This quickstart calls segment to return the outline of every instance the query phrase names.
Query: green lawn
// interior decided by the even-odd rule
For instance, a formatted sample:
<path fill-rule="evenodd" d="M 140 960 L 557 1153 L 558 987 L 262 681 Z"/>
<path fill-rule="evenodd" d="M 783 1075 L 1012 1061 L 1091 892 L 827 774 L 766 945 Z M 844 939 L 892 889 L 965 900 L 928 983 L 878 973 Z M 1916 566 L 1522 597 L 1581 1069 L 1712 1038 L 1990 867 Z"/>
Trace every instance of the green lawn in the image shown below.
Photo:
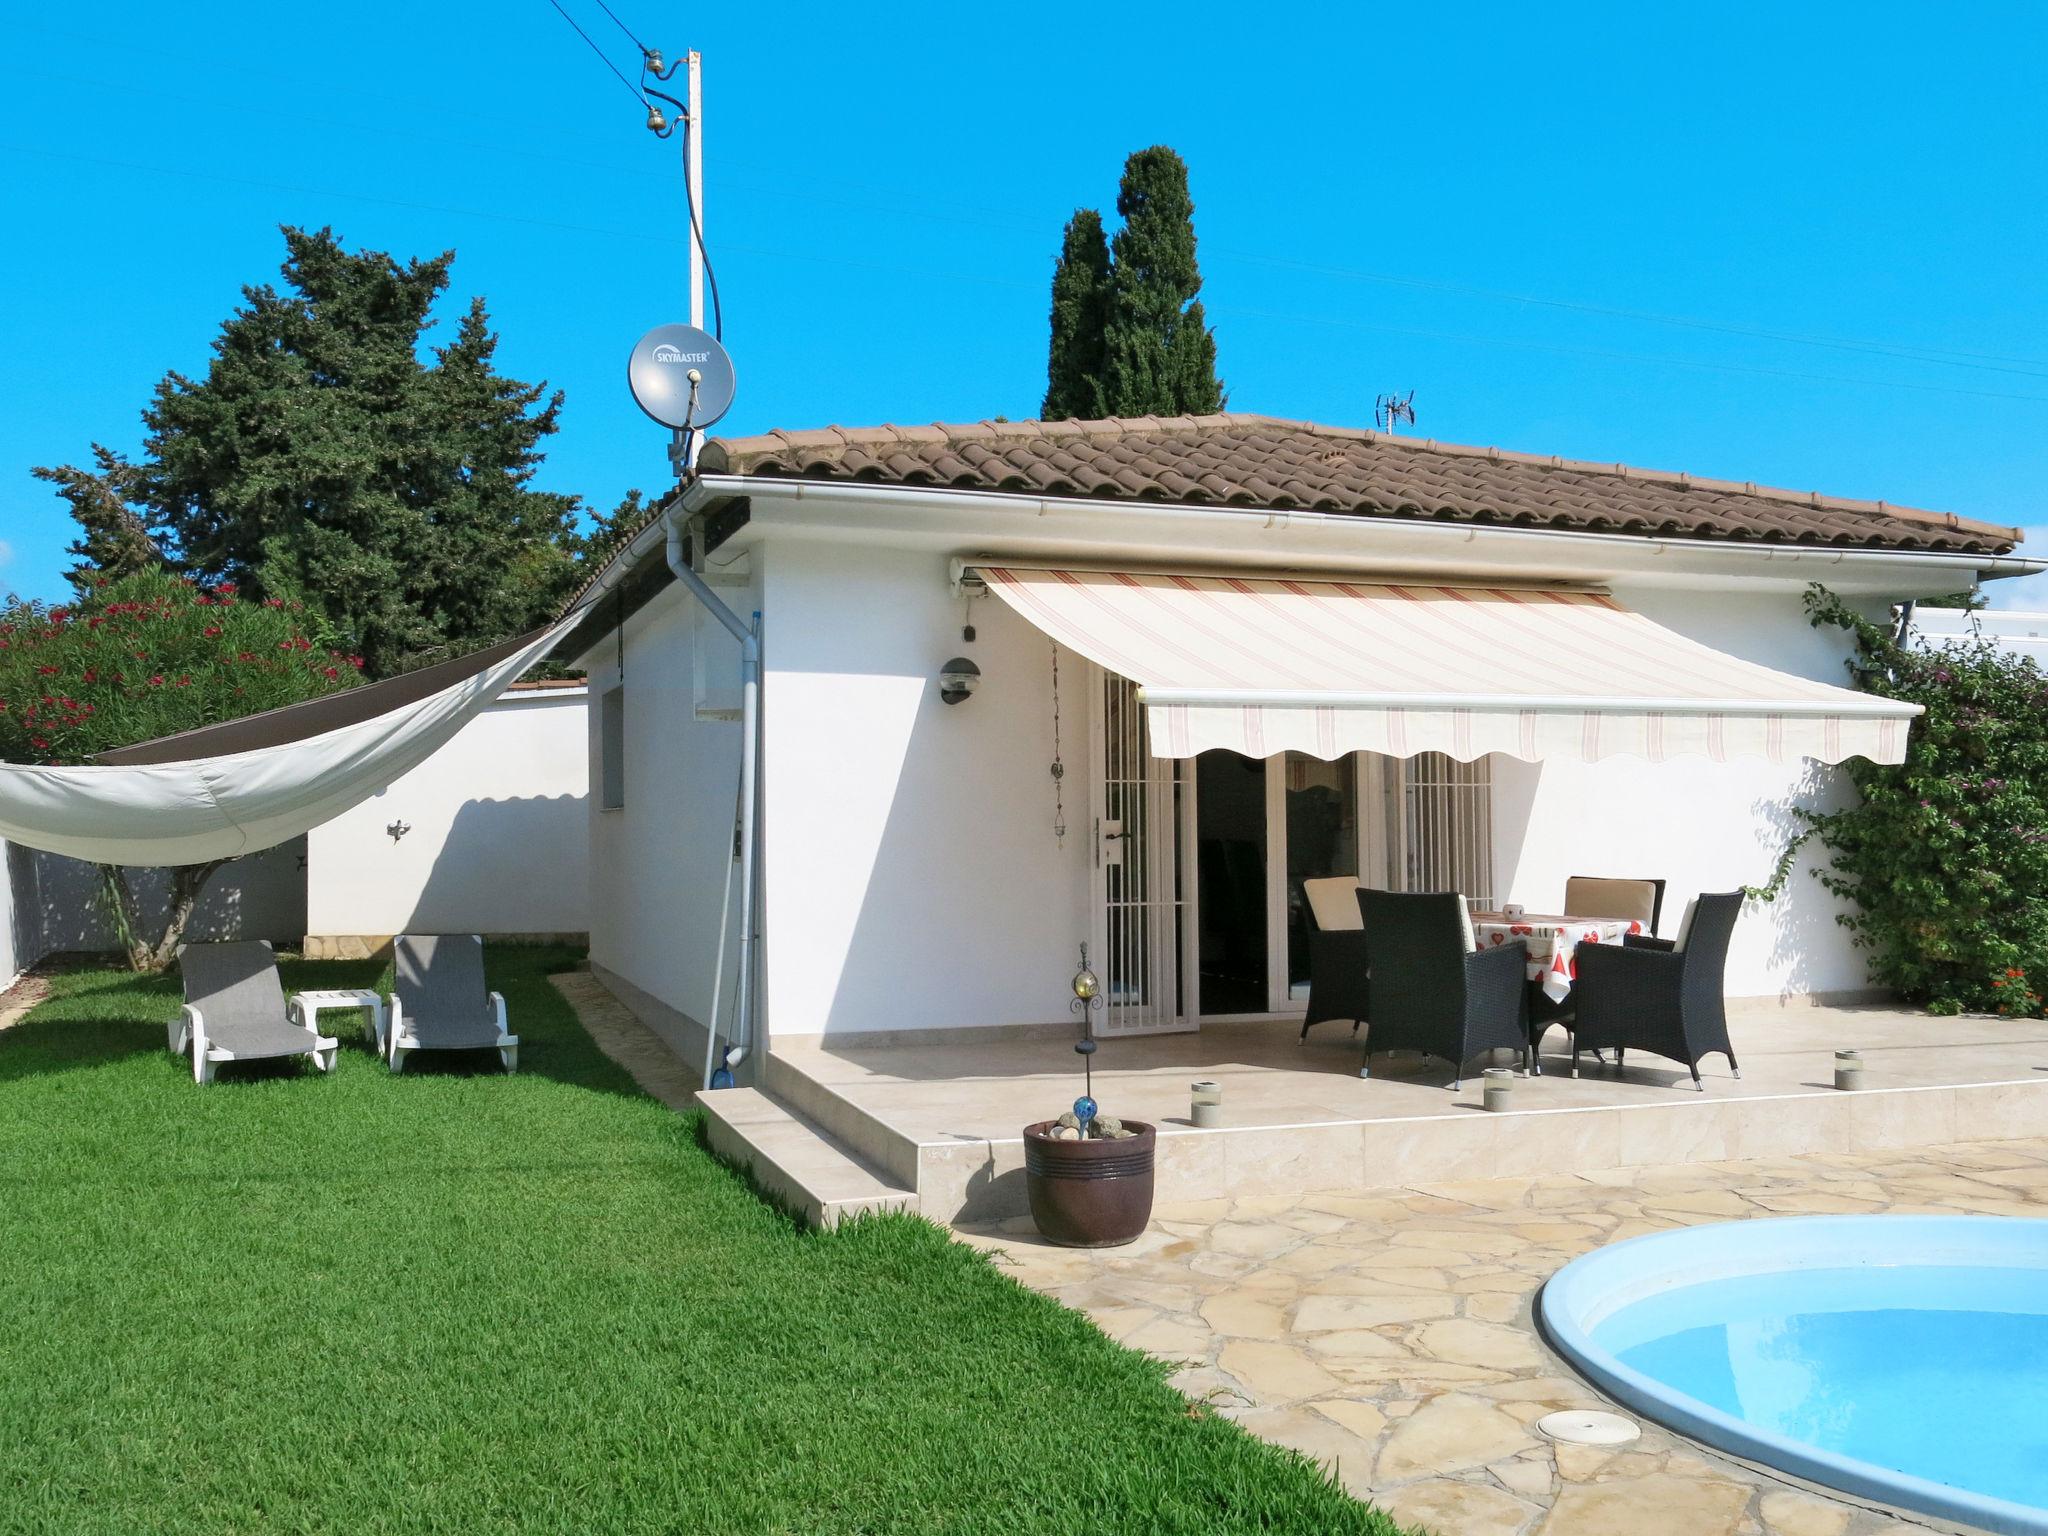
<path fill-rule="evenodd" d="M 489 960 L 523 1044 L 516 1078 L 467 1060 L 419 1058 L 395 1079 L 350 1035 L 332 1076 L 303 1067 L 229 1069 L 205 1089 L 164 1048 L 178 985 L 102 971 L 62 975 L 51 998 L 0 1041 L 0 1531 L 440 1531 L 915 1532 L 1394 1531 L 1299 1459 L 1188 1407 L 1150 1363 L 921 1221 L 889 1217 L 823 1236 L 799 1232 L 701 1147 L 696 1126 L 647 1098 L 592 1044 L 544 977 L 572 955 L 501 948 Z M 287 963 L 286 986 L 376 985 L 375 964 Z"/>

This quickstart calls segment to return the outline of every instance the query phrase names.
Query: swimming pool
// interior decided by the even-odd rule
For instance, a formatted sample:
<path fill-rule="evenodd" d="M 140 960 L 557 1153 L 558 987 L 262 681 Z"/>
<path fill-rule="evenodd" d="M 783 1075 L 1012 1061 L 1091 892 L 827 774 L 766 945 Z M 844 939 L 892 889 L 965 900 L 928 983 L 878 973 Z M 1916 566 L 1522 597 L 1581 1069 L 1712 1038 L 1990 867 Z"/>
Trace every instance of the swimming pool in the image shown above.
<path fill-rule="evenodd" d="M 1584 1256 L 1556 1274 L 1540 1294 L 1538 1316 L 1553 1344 L 1613 1397 L 1649 1418 L 1729 1452 L 1842 1491 L 1997 1532 L 2048 1536 L 2048 1220 L 1977 1217 L 1780 1217 L 1696 1227 L 1627 1240 Z"/>

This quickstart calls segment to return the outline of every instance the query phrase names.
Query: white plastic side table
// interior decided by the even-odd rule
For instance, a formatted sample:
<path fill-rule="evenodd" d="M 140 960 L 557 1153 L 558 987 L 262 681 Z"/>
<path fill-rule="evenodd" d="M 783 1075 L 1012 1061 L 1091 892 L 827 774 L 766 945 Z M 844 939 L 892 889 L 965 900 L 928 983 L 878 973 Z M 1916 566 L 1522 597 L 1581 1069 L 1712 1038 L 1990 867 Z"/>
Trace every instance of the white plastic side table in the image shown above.
<path fill-rule="evenodd" d="M 318 1014 L 327 1009 L 367 1009 L 369 1014 L 364 1029 L 364 1039 L 375 1044 L 381 1056 L 386 1050 L 386 1009 L 381 995 L 373 990 L 334 989 L 301 992 L 293 995 L 289 1003 L 305 1027 L 317 1027 Z"/>

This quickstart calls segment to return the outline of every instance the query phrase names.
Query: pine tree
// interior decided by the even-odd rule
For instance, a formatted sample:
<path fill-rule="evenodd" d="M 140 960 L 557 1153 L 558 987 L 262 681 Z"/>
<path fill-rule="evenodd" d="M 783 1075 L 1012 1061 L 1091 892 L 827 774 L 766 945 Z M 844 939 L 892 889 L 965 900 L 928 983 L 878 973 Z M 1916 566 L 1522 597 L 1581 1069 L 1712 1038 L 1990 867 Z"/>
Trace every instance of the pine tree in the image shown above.
<path fill-rule="evenodd" d="M 495 372 L 493 336 L 481 300 L 471 305 L 450 341 L 423 359 L 422 341 L 448 280 L 453 253 L 403 263 L 380 251 L 348 252 L 330 231 L 285 229 L 284 287 L 245 287 L 243 304 L 223 324 L 204 378 L 167 374 L 143 416 L 149 434 L 139 463 L 102 455 L 98 474 L 69 467 L 44 474 L 102 522 L 108 501 L 130 507 L 179 569 L 205 581 L 232 580 L 253 596 L 303 600 L 323 638 L 364 659 L 373 678 L 515 634 L 544 622 L 572 582 L 575 498 L 530 489 L 543 438 L 556 431 L 561 396 Z M 81 514 L 88 561 L 110 542 Z"/>
<path fill-rule="evenodd" d="M 81 537 L 66 548 L 79 562 L 65 573 L 76 592 L 84 598 L 103 580 L 116 580 L 161 566 L 162 553 L 126 497 L 132 490 L 133 473 L 110 449 L 93 444 L 96 473 L 69 466 L 34 468 L 35 477 L 54 484 L 81 528 Z"/>
<path fill-rule="evenodd" d="M 1127 158 L 1116 207 L 1124 222 L 1111 243 L 1106 263 L 1091 264 L 1085 240 L 1089 226 L 1100 241 L 1100 216 L 1082 209 L 1069 224 L 1066 244 L 1054 279 L 1053 328 L 1045 417 L 1207 414 L 1223 409 L 1226 394 L 1216 374 L 1216 347 L 1198 296 L 1201 284 L 1186 165 L 1170 147 L 1152 146 Z M 1098 319 L 1099 332 L 1086 323 Z"/>
<path fill-rule="evenodd" d="M 1110 253 L 1100 214 L 1092 209 L 1080 209 L 1068 222 L 1052 287 L 1048 386 L 1041 413 L 1042 420 L 1095 419 L 1107 414 L 1102 402 L 1103 336 L 1110 296 Z"/>

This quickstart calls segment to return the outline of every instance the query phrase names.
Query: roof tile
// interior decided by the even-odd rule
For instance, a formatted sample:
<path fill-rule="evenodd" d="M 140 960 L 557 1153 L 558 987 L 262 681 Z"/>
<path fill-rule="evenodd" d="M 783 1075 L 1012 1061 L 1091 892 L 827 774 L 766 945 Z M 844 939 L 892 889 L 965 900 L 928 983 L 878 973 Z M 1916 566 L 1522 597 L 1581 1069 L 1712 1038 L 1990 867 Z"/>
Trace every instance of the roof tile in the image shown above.
<path fill-rule="evenodd" d="M 1032 491 L 1046 495 L 1284 510 L 1307 507 L 1351 516 L 1484 523 L 1649 536 L 1980 554 L 2005 554 L 2018 544 L 2020 530 L 1882 502 L 1848 500 L 1616 464 L 1598 464 L 1245 414 L 1045 422 L 1025 421 L 823 430 L 708 441 L 699 459 L 700 473 Z"/>

